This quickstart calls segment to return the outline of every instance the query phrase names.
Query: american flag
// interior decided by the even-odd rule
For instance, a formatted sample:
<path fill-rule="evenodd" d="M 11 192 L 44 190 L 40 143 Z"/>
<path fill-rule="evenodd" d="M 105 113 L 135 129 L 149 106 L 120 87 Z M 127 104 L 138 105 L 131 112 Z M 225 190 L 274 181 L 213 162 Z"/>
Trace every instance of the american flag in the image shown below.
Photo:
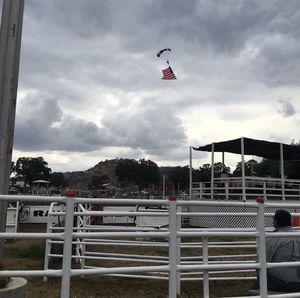
<path fill-rule="evenodd" d="M 173 80 L 177 79 L 170 66 L 167 68 L 162 70 L 163 75 L 162 79 L 165 80 Z"/>

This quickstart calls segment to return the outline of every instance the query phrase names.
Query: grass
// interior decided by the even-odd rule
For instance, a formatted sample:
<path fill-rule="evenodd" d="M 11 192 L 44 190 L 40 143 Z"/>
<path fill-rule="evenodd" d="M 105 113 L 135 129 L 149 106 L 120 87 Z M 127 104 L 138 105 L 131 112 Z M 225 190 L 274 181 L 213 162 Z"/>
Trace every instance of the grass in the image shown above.
<path fill-rule="evenodd" d="M 71 279 L 70 293 L 70 297 L 75 298 L 112 298 L 116 297 L 129 298 L 168 298 L 168 281 L 141 279 L 133 279 L 117 277 L 103 276 L 92 276 L 83 277 L 75 277 Z M 45 240 L 16 240 L 14 241 L 6 242 L 4 265 L 5 269 L 10 270 L 35 270 L 43 268 Z M 40 277 L 28 277 L 28 297 L 33 298 L 49 297 L 54 298 L 59 298 L 60 294 L 61 278 L 49 278 L 45 284 Z M 210 297 L 235 296 L 246 295 L 248 289 L 250 285 L 251 281 L 237 281 L 210 281 Z M 199 298 L 203 297 L 202 281 L 185 281 L 181 283 L 181 298 Z M 124 248 L 111 247 L 102 247 L 100 251 L 108 251 L 125 253 L 129 251 Z M 154 252 L 160 255 L 165 255 L 164 250 L 160 248 L 149 248 L 144 252 L 149 254 Z M 120 262 L 106 261 L 98 261 L 103 266 L 117 266 L 121 264 Z M 57 260 L 51 268 L 61 268 L 61 260 Z M 193 252 L 188 252 L 189 255 L 199 255 L 202 251 L 198 249 Z M 129 253 L 138 253 L 138 248 L 132 248 Z M 214 249 L 210 253 L 215 254 L 223 252 Z M 138 265 L 143 265 L 139 262 Z"/>
<path fill-rule="evenodd" d="M 23 241 L 25 242 L 20 242 L 18 246 L 14 245 L 7 245 L 6 256 L 9 258 L 13 258 L 38 259 L 42 259 L 44 258 L 45 248 L 45 243 L 40 241 L 34 241 L 36 242 L 28 241 Z"/>

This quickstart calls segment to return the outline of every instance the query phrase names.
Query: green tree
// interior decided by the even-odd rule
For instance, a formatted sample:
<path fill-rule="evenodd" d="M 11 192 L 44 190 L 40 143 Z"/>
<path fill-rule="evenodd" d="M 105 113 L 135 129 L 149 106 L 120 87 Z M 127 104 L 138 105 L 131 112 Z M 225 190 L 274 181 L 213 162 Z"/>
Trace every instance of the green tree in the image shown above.
<path fill-rule="evenodd" d="M 187 166 L 182 167 L 178 166 L 172 169 L 168 176 L 168 178 L 170 181 L 174 186 L 176 188 L 179 190 L 187 190 L 189 187 L 189 167 Z"/>
<path fill-rule="evenodd" d="M 11 174 L 15 172 L 15 162 L 11 161 L 11 169 L 10 170 Z"/>
<path fill-rule="evenodd" d="M 218 163 L 214 163 L 214 176 L 216 177 L 220 177 L 223 171 L 224 172 L 229 174 L 230 172 L 230 167 L 228 167 L 221 162 L 216 162 Z"/>
<path fill-rule="evenodd" d="M 108 183 L 109 179 L 108 179 L 107 175 L 99 176 L 94 176 L 94 174 L 91 178 L 91 182 L 89 184 L 89 188 L 96 189 L 97 189 L 101 188 L 104 183 Z"/>
<path fill-rule="evenodd" d="M 211 165 L 209 164 L 203 164 L 202 168 L 200 165 L 199 170 L 199 175 L 201 180 L 198 181 L 210 181 L 211 179 Z"/>
<path fill-rule="evenodd" d="M 129 183 L 133 183 L 135 180 L 136 173 L 138 165 L 137 161 L 133 159 L 120 159 L 118 164 L 115 170 L 115 173 L 118 178 L 121 182 L 121 184 L 123 187 L 128 185 Z"/>
<path fill-rule="evenodd" d="M 255 171 L 257 174 L 257 176 L 263 177 L 270 176 L 274 178 L 276 178 L 280 177 L 280 161 L 276 160 L 262 159 L 262 161 L 258 163 L 256 167 L 255 166 Z"/>
<path fill-rule="evenodd" d="M 286 176 L 291 179 L 300 179 L 300 162 L 299 160 L 296 160 L 292 161 L 285 161 L 284 164 L 285 168 L 284 171 Z M 293 141 L 292 139 L 291 145 L 293 145 L 299 147 L 300 147 L 300 142 L 299 140 L 297 144 L 294 139 Z"/>
<path fill-rule="evenodd" d="M 135 174 L 134 182 L 139 186 L 140 190 L 141 190 L 148 187 L 152 185 L 156 185 L 159 183 L 160 179 L 160 173 L 159 168 L 156 163 L 150 160 L 140 159 L 138 162 L 137 166 L 137 170 Z"/>
<path fill-rule="evenodd" d="M 141 159 L 137 161 L 133 159 L 121 159 L 118 164 L 116 168 L 116 175 L 121 182 L 122 186 L 127 186 L 130 182 L 139 186 L 140 190 L 159 183 L 160 179 L 160 173 L 157 164 L 150 160 Z"/>
<path fill-rule="evenodd" d="M 208 182 L 211 180 L 211 165 L 209 164 L 203 164 L 202 167 L 200 165 L 199 169 L 195 170 L 193 170 L 193 181 L 197 181 Z M 230 167 L 227 166 L 220 162 L 214 164 L 214 176 L 216 177 L 220 177 L 221 173 L 224 171 L 229 174 L 230 172 Z"/>
<path fill-rule="evenodd" d="M 254 171 L 258 176 L 259 167 L 258 163 L 256 160 L 252 159 L 245 162 L 245 176 L 251 176 L 253 173 Z M 242 176 L 242 162 L 238 162 L 238 163 L 235 170 L 233 172 L 233 176 L 240 177 L 238 176 Z"/>
<path fill-rule="evenodd" d="M 17 160 L 17 161 L 14 168 L 14 172 L 16 173 L 18 177 L 22 178 L 24 181 L 24 185 L 25 189 L 27 184 L 31 185 L 33 180 L 42 179 L 49 179 L 50 175 L 51 169 L 47 167 L 48 163 L 41 157 L 34 158 L 28 157 L 22 157 Z"/>
<path fill-rule="evenodd" d="M 50 173 L 49 180 L 52 186 L 53 185 L 55 187 L 63 187 L 67 186 L 67 182 L 64 177 L 63 173 L 59 172 L 52 172 L 54 173 Z"/>

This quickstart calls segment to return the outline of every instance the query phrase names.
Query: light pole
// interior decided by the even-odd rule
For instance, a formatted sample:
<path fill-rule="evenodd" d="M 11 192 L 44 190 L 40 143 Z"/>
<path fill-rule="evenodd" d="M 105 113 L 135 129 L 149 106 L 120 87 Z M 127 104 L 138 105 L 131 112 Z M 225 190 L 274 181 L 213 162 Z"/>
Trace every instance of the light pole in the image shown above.
<path fill-rule="evenodd" d="M 24 4 L 24 0 L 3 0 L 3 4 L 0 35 L 0 194 L 7 194 L 9 189 L 9 183 L 11 163 L 13 143 L 15 120 L 16 104 L 20 55 L 22 28 Z M 0 233 L 5 231 L 6 222 L 7 202 L 0 201 Z M 4 250 L 4 241 L 2 238 L 0 244 L 0 264 L 2 263 Z"/>

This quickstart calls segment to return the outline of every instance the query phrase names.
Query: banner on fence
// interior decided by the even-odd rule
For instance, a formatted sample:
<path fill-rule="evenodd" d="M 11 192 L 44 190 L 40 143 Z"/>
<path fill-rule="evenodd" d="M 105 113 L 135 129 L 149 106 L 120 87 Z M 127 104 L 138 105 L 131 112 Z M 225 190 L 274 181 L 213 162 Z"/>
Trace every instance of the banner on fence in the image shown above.
<path fill-rule="evenodd" d="M 30 205 L 24 205 L 20 208 L 19 213 L 19 223 L 47 223 L 49 210 L 49 206 L 41 205 L 42 206 Z M 63 211 L 63 206 L 57 205 L 58 206 L 54 206 L 53 211 L 54 211 L 58 212 Z M 59 220 L 59 216 L 54 216 L 53 218 L 53 222 L 58 222 Z"/>

